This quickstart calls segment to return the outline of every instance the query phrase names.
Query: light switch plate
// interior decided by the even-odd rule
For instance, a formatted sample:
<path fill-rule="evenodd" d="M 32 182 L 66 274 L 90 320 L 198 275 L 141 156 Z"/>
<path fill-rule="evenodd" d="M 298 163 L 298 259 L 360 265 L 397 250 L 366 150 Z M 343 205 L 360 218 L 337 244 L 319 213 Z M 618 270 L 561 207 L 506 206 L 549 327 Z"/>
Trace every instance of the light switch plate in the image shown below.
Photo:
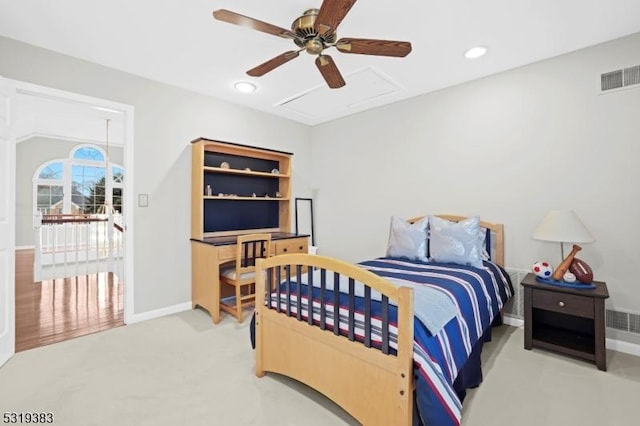
<path fill-rule="evenodd" d="M 149 201 L 148 194 L 138 194 L 138 206 L 141 207 L 148 207 L 149 203 Z"/>

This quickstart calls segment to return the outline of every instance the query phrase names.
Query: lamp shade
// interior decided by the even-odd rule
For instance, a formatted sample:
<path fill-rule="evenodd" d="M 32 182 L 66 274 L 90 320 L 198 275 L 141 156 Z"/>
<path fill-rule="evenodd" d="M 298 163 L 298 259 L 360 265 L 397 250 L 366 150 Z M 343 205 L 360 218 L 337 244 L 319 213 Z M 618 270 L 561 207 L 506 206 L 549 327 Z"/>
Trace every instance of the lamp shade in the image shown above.
<path fill-rule="evenodd" d="M 534 239 L 546 241 L 574 243 L 589 243 L 595 241 L 594 237 L 582 222 L 573 210 L 550 210 L 532 235 Z"/>

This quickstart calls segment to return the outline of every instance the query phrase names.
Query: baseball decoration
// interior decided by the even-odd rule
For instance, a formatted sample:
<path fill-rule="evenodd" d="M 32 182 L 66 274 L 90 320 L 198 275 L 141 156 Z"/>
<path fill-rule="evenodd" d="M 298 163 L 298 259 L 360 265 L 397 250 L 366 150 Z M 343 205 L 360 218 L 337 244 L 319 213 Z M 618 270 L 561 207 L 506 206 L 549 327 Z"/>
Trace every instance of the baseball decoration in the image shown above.
<path fill-rule="evenodd" d="M 572 250 L 560 264 L 555 269 L 552 276 L 554 280 L 559 281 L 561 280 L 564 274 L 568 269 L 575 256 L 582 248 L 580 246 L 573 244 Z M 571 272 L 575 274 L 572 270 Z M 577 275 L 575 276 L 579 279 Z"/>
<path fill-rule="evenodd" d="M 566 272 L 563 276 L 563 281 L 569 283 L 573 283 L 576 281 L 576 277 L 573 273 L 569 272 Z"/>
<path fill-rule="evenodd" d="M 592 283 L 593 279 L 593 274 L 592 270 L 587 263 L 580 259 L 574 258 L 571 263 L 569 267 L 569 271 L 574 274 L 577 280 L 578 281 L 584 284 L 588 284 Z"/>
<path fill-rule="evenodd" d="M 548 262 L 542 261 L 536 261 L 532 267 L 532 272 L 537 276 L 541 278 L 550 278 L 553 272 L 553 268 Z"/>

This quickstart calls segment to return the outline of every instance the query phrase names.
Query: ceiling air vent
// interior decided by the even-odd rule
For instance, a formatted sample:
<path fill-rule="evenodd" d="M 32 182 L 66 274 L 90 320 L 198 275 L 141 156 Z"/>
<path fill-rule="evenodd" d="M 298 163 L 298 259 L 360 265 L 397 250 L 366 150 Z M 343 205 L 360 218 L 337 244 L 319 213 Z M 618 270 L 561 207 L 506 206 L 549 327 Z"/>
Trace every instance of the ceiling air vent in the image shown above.
<path fill-rule="evenodd" d="M 622 69 L 601 74 L 601 92 L 606 92 L 611 90 L 640 85 L 640 65 L 638 65 Z"/>

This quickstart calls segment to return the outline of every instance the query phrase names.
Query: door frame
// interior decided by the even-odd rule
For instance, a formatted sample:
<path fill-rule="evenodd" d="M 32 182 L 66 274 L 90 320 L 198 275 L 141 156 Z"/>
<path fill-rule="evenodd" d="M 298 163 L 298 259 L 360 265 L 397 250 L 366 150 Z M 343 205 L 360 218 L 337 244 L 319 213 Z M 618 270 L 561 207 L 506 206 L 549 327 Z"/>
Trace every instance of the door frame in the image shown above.
<path fill-rule="evenodd" d="M 125 244 L 124 249 L 124 287 L 123 307 L 125 324 L 133 323 L 134 309 L 134 270 L 133 266 L 134 258 L 134 212 L 135 208 L 134 199 L 134 181 L 133 177 L 134 153 L 133 145 L 134 141 L 134 107 L 130 105 L 43 86 L 16 80 L 6 79 L 11 81 L 15 86 L 17 94 L 29 95 L 37 97 L 42 97 L 63 102 L 80 104 L 117 111 L 123 114 L 124 138 L 123 136 L 124 166 L 126 175 L 124 186 L 125 197 L 124 202 L 127 207 L 123 215 L 125 232 L 124 237 Z M 13 185 L 17 184 L 14 177 Z M 15 294 L 13 303 L 15 304 Z"/>
<path fill-rule="evenodd" d="M 16 95 L 15 88 L 13 82 L 0 76 L 0 135 L 1 140 L 0 153 L 3 172 L 0 176 L 0 191 L 3 195 L 3 200 L 0 200 L 0 259 L 0 368 L 15 354 L 15 196 L 16 154 L 15 139 L 13 131 L 13 113 Z"/>

